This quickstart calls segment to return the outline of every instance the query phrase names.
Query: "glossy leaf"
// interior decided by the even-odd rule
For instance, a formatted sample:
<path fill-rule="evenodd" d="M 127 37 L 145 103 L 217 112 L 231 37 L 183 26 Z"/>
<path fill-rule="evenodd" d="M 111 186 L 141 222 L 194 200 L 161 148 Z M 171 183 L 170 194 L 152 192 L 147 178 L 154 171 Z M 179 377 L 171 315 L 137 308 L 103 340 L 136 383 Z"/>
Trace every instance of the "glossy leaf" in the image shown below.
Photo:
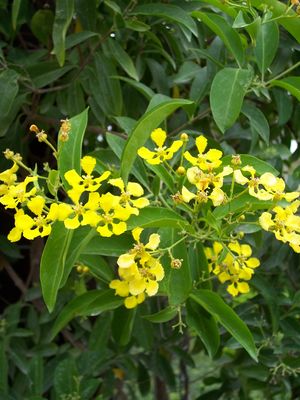
<path fill-rule="evenodd" d="M 19 75 L 14 70 L 10 69 L 6 69 L 0 73 L 0 90 L 2 94 L 0 100 L 1 118 L 0 116 L 0 120 L 2 125 L 5 119 L 5 116 L 9 116 L 9 115 L 13 108 L 13 104 L 17 95 L 19 89 L 18 82 Z M 0 131 L 0 137 L 7 131 L 2 128 Z"/>
<path fill-rule="evenodd" d="M 74 10 L 74 0 L 57 0 L 55 4 L 55 16 L 52 35 L 53 41 L 53 53 L 55 55 L 60 66 L 63 66 L 65 62 L 65 41 L 67 30 L 71 22 L 73 16 Z"/>
<path fill-rule="evenodd" d="M 155 94 L 155 93 L 151 88 L 140 82 L 137 82 L 136 80 L 128 78 L 121 76 L 112 76 L 112 78 L 121 80 L 128 84 L 134 88 L 140 93 L 148 100 L 150 101 L 151 99 Z"/>
<path fill-rule="evenodd" d="M 279 40 L 279 32 L 277 22 L 273 21 L 267 22 L 262 22 L 258 30 L 256 41 L 256 45 L 254 49 L 254 53 L 256 58 L 257 65 L 263 76 L 267 69 L 271 64 L 274 58 L 278 48 Z"/>
<path fill-rule="evenodd" d="M 219 330 L 214 317 L 198 304 L 190 299 L 187 303 L 187 310 L 186 321 L 188 326 L 193 329 L 200 338 L 204 345 L 208 353 L 211 358 L 215 355 L 218 350 L 220 343 L 220 339 Z"/>
<path fill-rule="evenodd" d="M 13 0 L 12 7 L 12 25 L 14 30 L 16 30 L 17 26 L 17 23 L 20 9 L 21 5 L 21 0 Z"/>
<path fill-rule="evenodd" d="M 248 118 L 250 123 L 251 129 L 258 133 L 258 134 L 267 145 L 269 144 L 270 129 L 269 126 L 268 122 L 264 115 L 262 111 L 253 104 L 249 102 L 245 102 L 242 108 L 242 113 Z"/>
<path fill-rule="evenodd" d="M 252 79 L 252 72 L 248 70 L 229 68 L 225 68 L 217 73 L 212 84 L 210 94 L 210 102 L 213 116 L 216 123 L 223 133 L 234 124 L 240 113 L 242 106 L 244 97 Z"/>
<path fill-rule="evenodd" d="M 74 318 L 78 316 L 85 316 L 98 314 L 105 311 L 112 310 L 118 307 L 123 303 L 123 299 L 118 296 L 114 296 L 114 291 L 109 289 L 105 290 L 92 290 L 85 293 L 72 299 L 61 311 L 53 326 L 51 334 L 52 339 Z"/>
<path fill-rule="evenodd" d="M 145 228 L 150 227 L 172 227 L 179 228 L 188 225 L 185 219 L 171 209 L 164 208 L 158 207 L 148 207 L 139 210 L 139 216 L 132 216 L 129 220 L 127 224 L 128 225 L 128 229 L 132 229 L 136 227 L 141 227 Z"/>
<path fill-rule="evenodd" d="M 209 276 L 209 271 L 207 259 L 204 252 L 204 245 L 200 242 L 195 242 L 189 246 L 188 250 L 189 262 L 191 270 L 191 274 L 193 282 L 200 282 L 202 288 L 207 289 L 211 289 L 211 280 L 206 280 Z"/>
<path fill-rule="evenodd" d="M 156 313 L 147 315 L 143 315 L 142 317 L 153 323 L 161 323 L 166 322 L 172 320 L 176 316 L 178 312 L 176 308 L 168 306 L 164 309 L 163 309 Z"/>
<path fill-rule="evenodd" d="M 232 308 L 227 305 L 218 294 L 204 289 L 198 289 L 200 290 L 195 290 L 190 294 L 190 298 L 194 301 L 199 304 L 220 323 L 224 326 L 224 327 L 245 349 L 252 358 L 257 362 L 257 351 L 252 335 L 250 331 L 246 325 L 239 317 Z"/>
<path fill-rule="evenodd" d="M 131 338 L 133 327 L 134 322 L 136 314 L 136 309 L 129 309 L 121 308 L 115 311 L 112 323 L 112 334 L 115 340 L 119 346 L 126 346 L 129 342 Z"/>
<path fill-rule="evenodd" d="M 82 143 L 87 124 L 88 112 L 88 108 L 83 111 L 83 112 L 76 116 L 70 119 L 71 129 L 69 133 L 69 140 L 65 142 L 59 142 L 58 153 L 58 164 L 61 178 L 66 188 L 70 187 L 69 186 L 64 177 L 64 174 L 71 169 L 75 169 L 77 173 L 81 173 L 80 161 L 82 152 Z"/>
<path fill-rule="evenodd" d="M 53 311 L 56 301 L 58 291 L 63 277 L 66 259 L 73 233 L 71 230 L 67 230 L 61 222 L 56 222 L 52 227 L 52 231 L 47 240 L 41 260 L 40 277 L 43 297 L 49 312 Z"/>
<path fill-rule="evenodd" d="M 151 4 L 147 4 L 141 5 L 135 8 L 132 14 L 137 15 L 141 15 L 156 16 L 165 18 L 168 20 L 173 21 L 184 26 L 191 32 L 195 35 L 197 35 L 197 28 L 195 23 L 191 17 L 181 8 L 175 5 L 170 4 L 156 3 Z"/>
<path fill-rule="evenodd" d="M 239 35 L 230 25 L 224 18 L 219 15 L 211 13 L 206 12 L 194 11 L 191 15 L 199 19 L 211 29 L 215 34 L 219 36 L 224 43 L 228 50 L 232 53 L 236 60 L 240 68 L 241 68 L 244 62 L 244 57 L 245 57 L 243 45 Z"/>
<path fill-rule="evenodd" d="M 115 60 L 126 73 L 132 78 L 137 81 L 139 80 L 139 77 L 134 64 L 132 60 L 125 50 L 122 47 L 116 40 L 112 39 L 108 41 L 108 44 L 111 54 Z"/>
<path fill-rule="evenodd" d="M 292 77 L 285 78 L 281 80 L 273 80 L 271 83 L 272 86 L 275 86 L 280 87 L 286 90 L 291 93 L 294 97 L 296 97 L 299 102 L 300 100 L 300 77 L 296 76 L 290 76 Z"/>
<path fill-rule="evenodd" d="M 149 137 L 153 129 L 157 128 L 163 120 L 167 118 L 170 114 L 178 108 L 184 105 L 189 105 L 193 103 L 187 100 L 181 99 L 172 99 L 159 104 L 143 115 L 138 121 L 135 127 L 127 141 L 122 155 L 121 166 L 121 175 L 126 182 L 131 171 L 134 161 L 137 156 L 137 150 L 142 146 L 143 146 Z"/>
<path fill-rule="evenodd" d="M 289 10 L 289 11 L 286 17 L 283 17 L 286 11 L 286 4 L 278 0 L 263 0 L 265 1 L 257 0 L 252 0 L 251 5 L 261 10 L 264 10 L 266 6 L 272 10 L 272 18 L 276 18 L 280 16 L 278 19 L 278 23 L 284 27 L 300 44 L 300 21 L 297 17 L 297 15 L 294 10 Z M 290 17 L 293 16 L 293 18 Z"/>

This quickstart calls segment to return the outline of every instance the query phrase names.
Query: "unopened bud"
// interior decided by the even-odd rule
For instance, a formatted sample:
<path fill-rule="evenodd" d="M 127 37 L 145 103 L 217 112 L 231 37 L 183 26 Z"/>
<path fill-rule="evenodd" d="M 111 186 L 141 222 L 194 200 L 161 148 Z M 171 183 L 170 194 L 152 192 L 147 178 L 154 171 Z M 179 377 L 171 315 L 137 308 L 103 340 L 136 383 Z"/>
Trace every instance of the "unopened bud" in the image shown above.
<path fill-rule="evenodd" d="M 181 176 L 185 175 L 186 171 L 186 170 L 183 166 L 179 166 L 176 171 L 178 175 L 183 175 Z"/>
<path fill-rule="evenodd" d="M 235 166 L 241 165 L 242 164 L 241 160 L 240 155 L 232 155 L 231 164 Z"/>
<path fill-rule="evenodd" d="M 82 273 L 83 271 L 83 267 L 80 265 L 79 264 L 76 268 L 76 269 L 78 273 Z"/>
<path fill-rule="evenodd" d="M 5 158 L 9 160 L 11 160 L 17 163 L 17 162 L 21 162 L 22 161 L 22 157 L 19 153 L 15 153 L 9 149 L 6 149 L 3 153 Z"/>
<path fill-rule="evenodd" d="M 71 129 L 71 125 L 70 121 L 66 118 L 65 120 L 61 120 L 61 125 L 60 129 L 59 138 L 58 139 L 63 142 L 64 142 L 68 141 L 69 137 L 69 133 Z"/>
<path fill-rule="evenodd" d="M 291 0 L 291 3 L 293 6 L 296 5 L 298 6 L 299 4 L 299 0 Z"/>
<path fill-rule="evenodd" d="M 84 273 L 88 273 L 90 271 L 89 267 L 85 266 L 83 266 L 82 271 Z"/>
<path fill-rule="evenodd" d="M 183 203 L 184 201 L 182 196 L 180 192 L 175 193 L 177 194 L 171 195 L 173 201 L 177 204 Z"/>
<path fill-rule="evenodd" d="M 122 380 L 123 380 L 125 376 L 125 372 L 122 369 L 118 368 L 113 368 L 112 370 L 114 374 L 115 378 Z"/>
<path fill-rule="evenodd" d="M 245 233 L 241 231 L 239 233 L 238 231 L 237 237 L 238 235 L 238 239 L 242 239 L 244 237 Z"/>
<path fill-rule="evenodd" d="M 181 140 L 185 142 L 189 141 L 188 140 L 188 135 L 186 133 L 182 133 L 180 137 Z"/>
<path fill-rule="evenodd" d="M 36 136 L 39 142 L 43 142 L 47 139 L 47 135 L 43 130 L 41 131 L 37 133 L 36 132 Z"/>
<path fill-rule="evenodd" d="M 36 134 L 39 133 L 39 128 L 34 124 L 32 124 L 29 129 L 30 131 L 36 133 Z"/>
<path fill-rule="evenodd" d="M 182 265 L 183 259 L 172 259 L 171 262 L 171 268 L 176 269 L 180 269 Z"/>
<path fill-rule="evenodd" d="M 244 216 L 246 215 L 243 215 L 239 216 L 238 220 L 239 222 L 244 221 L 246 217 Z"/>

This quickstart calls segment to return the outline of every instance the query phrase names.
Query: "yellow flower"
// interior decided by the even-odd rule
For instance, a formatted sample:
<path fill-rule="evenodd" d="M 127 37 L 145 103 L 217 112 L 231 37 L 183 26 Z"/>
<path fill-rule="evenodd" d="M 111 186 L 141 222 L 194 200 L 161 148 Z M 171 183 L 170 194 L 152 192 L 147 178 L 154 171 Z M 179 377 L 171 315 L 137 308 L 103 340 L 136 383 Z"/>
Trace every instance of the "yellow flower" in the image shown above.
<path fill-rule="evenodd" d="M 210 149 L 206 154 L 204 152 L 207 146 L 207 139 L 202 135 L 197 137 L 195 142 L 199 153 L 198 153 L 197 157 L 193 157 L 188 150 L 184 154 L 184 156 L 192 165 L 197 166 L 202 170 L 205 171 L 209 170 L 210 171 L 214 169 L 219 167 L 222 163 L 220 159 L 222 156 L 222 151 L 215 149 Z"/>
<path fill-rule="evenodd" d="M 160 237 L 156 234 L 151 234 L 147 244 L 140 243 L 140 236 L 143 230 L 142 228 L 135 228 L 132 233 L 136 243 L 133 248 L 127 253 L 123 254 L 119 257 L 117 262 L 119 267 L 118 271 L 120 279 L 114 280 L 110 283 L 110 287 L 116 290 L 116 294 L 126 298 L 124 302 L 126 308 L 132 308 L 141 302 L 144 301 L 145 295 L 152 296 L 156 294 L 159 287 L 158 282 L 164 278 L 164 270 L 160 262 L 146 250 L 155 250 L 159 245 Z"/>
<path fill-rule="evenodd" d="M 230 243 L 228 246 L 229 250 L 224 257 L 222 254 L 224 248 L 222 244 L 218 242 L 213 242 L 213 248 L 206 248 L 205 253 L 209 263 L 209 270 L 213 272 L 218 278 L 221 283 L 230 282 L 230 285 L 228 285 L 227 290 L 233 297 L 241 293 L 247 293 L 250 289 L 247 282 L 241 282 L 241 280 L 250 280 L 254 272 L 253 270 L 261 264 L 257 258 L 251 257 L 252 251 L 250 246 L 246 244 L 240 244 L 237 242 Z M 220 258 L 222 262 L 218 262 Z"/>
<path fill-rule="evenodd" d="M 269 212 L 264 212 L 259 218 L 260 224 L 264 230 L 274 232 L 276 239 L 289 244 L 295 252 L 300 253 L 300 216 L 295 215 L 300 205 L 300 201 L 297 200 L 292 203 L 286 207 L 277 206 L 272 210 L 275 214 L 274 216 Z"/>
<path fill-rule="evenodd" d="M 120 199 L 120 204 L 121 206 L 130 210 L 132 214 L 138 215 L 139 213 L 138 209 L 143 208 L 149 205 L 149 200 L 140 196 L 144 195 L 144 191 L 141 185 L 137 183 L 133 182 L 129 182 L 126 187 L 122 179 L 120 177 L 115 179 L 111 179 L 107 182 L 112 185 L 119 188 L 121 192 Z M 131 196 L 136 197 L 141 197 L 138 199 L 132 199 Z"/>
<path fill-rule="evenodd" d="M 2 182 L 4 183 L 0 185 L 0 196 L 2 196 L 7 193 L 10 186 L 15 184 L 17 177 L 16 173 L 18 170 L 18 165 L 14 162 L 12 167 L 0 173 L 0 182 Z"/>
<path fill-rule="evenodd" d="M 127 221 L 131 214 L 131 211 L 120 206 L 120 196 L 115 196 L 110 193 L 102 194 L 99 200 L 100 211 L 99 220 L 97 223 L 97 230 L 100 235 L 105 237 L 109 237 L 113 235 L 120 235 L 126 231 L 127 227 L 126 221 Z"/>
<path fill-rule="evenodd" d="M 98 192 L 89 193 L 88 201 L 84 204 L 78 203 L 74 205 L 64 204 L 60 204 L 53 210 L 53 214 L 57 213 L 56 214 L 57 219 L 61 220 L 63 219 L 65 227 L 68 229 L 77 229 L 81 225 L 89 225 L 93 227 L 96 227 L 101 218 L 98 214 L 97 211 L 99 207 L 100 200 L 100 196 Z"/>
<path fill-rule="evenodd" d="M 27 206 L 32 213 L 35 214 L 33 218 L 25 213 L 22 209 L 17 211 L 15 215 L 15 227 L 9 232 L 8 239 L 13 242 L 19 240 L 20 240 L 22 234 L 26 239 L 32 240 L 39 236 L 43 237 L 49 235 L 51 231 L 51 224 L 53 221 L 48 216 L 44 210 L 45 204 L 45 199 L 41 196 L 37 196 L 27 201 Z"/>
<path fill-rule="evenodd" d="M 294 200 L 299 197 L 299 193 L 297 192 L 284 193 L 285 184 L 282 178 L 277 178 L 271 173 L 267 172 L 261 175 L 260 177 L 256 176 L 256 170 L 251 166 L 246 166 L 239 170 L 235 170 L 234 173 L 235 181 L 242 185 L 248 184 L 249 192 L 250 195 L 257 198 L 261 200 L 278 200 L 285 199 L 290 202 Z M 242 171 L 250 173 L 250 179 L 243 175 Z"/>
<path fill-rule="evenodd" d="M 86 174 L 81 176 L 73 169 L 65 173 L 65 178 L 69 184 L 73 188 L 69 190 L 68 189 L 67 193 L 74 203 L 78 203 L 79 200 L 83 192 L 93 192 L 97 190 L 101 186 L 101 182 L 108 178 L 110 171 L 105 171 L 100 177 L 96 178 L 93 177 L 92 173 L 96 165 L 96 159 L 90 156 L 86 156 L 81 159 L 81 166 L 83 170 Z"/>
<path fill-rule="evenodd" d="M 148 163 L 154 165 L 159 164 L 163 162 L 172 158 L 175 152 L 177 152 L 183 144 L 182 140 L 178 140 L 173 142 L 171 146 L 168 149 L 164 144 L 166 140 L 167 136 L 166 132 L 160 128 L 158 128 L 151 132 L 151 138 L 158 147 L 155 148 L 154 151 L 151 151 L 145 147 L 138 148 L 138 154 L 141 158 L 145 159 Z"/>
<path fill-rule="evenodd" d="M 36 181 L 38 177 L 34 176 L 36 177 L 26 177 L 24 181 L 15 185 L 8 186 L 8 190 L 7 191 L 4 195 L 0 197 L 0 203 L 2 203 L 5 207 L 6 208 L 16 208 L 19 204 L 23 204 L 24 203 L 30 199 L 30 197 L 34 196 L 37 190 L 35 187 L 34 187 L 28 191 L 27 190 L 27 186 L 28 184 Z"/>

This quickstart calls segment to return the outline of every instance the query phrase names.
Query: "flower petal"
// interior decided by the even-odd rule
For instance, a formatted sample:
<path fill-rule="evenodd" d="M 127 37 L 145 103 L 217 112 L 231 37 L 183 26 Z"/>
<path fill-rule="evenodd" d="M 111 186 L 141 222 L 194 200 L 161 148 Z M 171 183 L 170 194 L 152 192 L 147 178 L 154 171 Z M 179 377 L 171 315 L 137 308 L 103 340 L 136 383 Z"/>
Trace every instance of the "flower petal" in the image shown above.
<path fill-rule="evenodd" d="M 161 128 L 157 128 L 151 132 L 151 138 L 155 143 L 158 147 L 163 147 L 165 141 L 167 136 L 166 132 L 162 129 Z"/>

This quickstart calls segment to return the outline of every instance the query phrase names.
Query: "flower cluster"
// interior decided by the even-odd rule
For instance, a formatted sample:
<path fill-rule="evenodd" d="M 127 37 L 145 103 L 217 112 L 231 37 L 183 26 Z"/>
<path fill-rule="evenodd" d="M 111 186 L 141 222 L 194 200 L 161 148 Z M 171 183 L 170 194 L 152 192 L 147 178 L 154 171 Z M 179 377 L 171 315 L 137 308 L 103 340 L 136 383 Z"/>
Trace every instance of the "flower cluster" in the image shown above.
<path fill-rule="evenodd" d="M 231 283 L 227 286 L 227 290 L 232 296 L 236 296 L 240 293 L 248 293 L 250 289 L 248 283 L 244 281 L 249 281 L 252 277 L 254 273 L 254 269 L 258 267 L 261 264 L 257 258 L 251 257 L 252 253 L 251 247 L 247 244 L 240 244 L 238 241 L 229 243 L 227 248 L 218 242 L 214 242 L 212 248 L 209 247 L 205 248 L 205 253 L 209 263 L 209 268 L 218 278 L 221 283 L 227 282 Z M 225 247 L 226 252 L 225 258 L 223 252 Z"/>
<path fill-rule="evenodd" d="M 39 236 L 43 237 L 49 235 L 51 231 L 51 225 L 56 221 L 62 221 L 67 229 L 75 229 L 81 226 L 88 225 L 96 229 L 101 236 L 107 237 L 124 233 L 127 229 L 126 221 L 133 215 L 138 215 L 139 209 L 149 205 L 148 199 L 141 197 L 144 193 L 143 188 L 137 183 L 129 182 L 126 187 L 121 178 L 107 180 L 110 175 L 110 171 L 105 171 L 100 177 L 94 177 L 93 173 L 96 165 L 96 158 L 86 156 L 81 159 L 81 167 L 84 173 L 80 175 L 73 169 L 66 172 L 64 176 L 70 187 L 67 193 L 72 202 L 59 202 L 46 198 L 38 183 L 38 176 L 27 176 L 23 182 L 18 182 L 16 173 L 19 167 L 15 160 L 12 167 L 0 174 L 0 202 L 7 208 L 15 209 L 15 225 L 8 235 L 8 239 L 13 242 L 18 241 L 22 236 L 31 240 Z M 119 191 L 119 196 L 108 192 L 101 195 L 98 191 L 105 180 L 114 190 Z"/>
<path fill-rule="evenodd" d="M 152 296 L 156 294 L 159 287 L 158 282 L 164 278 L 164 270 L 159 260 L 150 254 L 159 247 L 160 237 L 158 234 L 151 234 L 148 243 L 144 244 L 140 241 L 140 237 L 143 230 L 142 228 L 136 228 L 131 232 L 135 241 L 134 247 L 128 252 L 120 256 L 117 261 L 118 267 L 118 272 L 120 279 L 116 279 L 110 282 L 110 288 L 115 289 L 115 294 L 125 298 L 124 303 L 126 308 L 133 308 L 144 301 L 145 295 Z"/>
<path fill-rule="evenodd" d="M 297 216 L 296 214 L 300 204 L 300 200 L 297 200 L 285 207 L 278 206 L 274 207 L 272 211 L 274 214 L 267 212 L 262 213 L 259 219 L 260 224 L 264 230 L 273 232 L 277 240 L 281 241 L 290 245 L 295 252 L 300 253 L 300 216 Z"/>

